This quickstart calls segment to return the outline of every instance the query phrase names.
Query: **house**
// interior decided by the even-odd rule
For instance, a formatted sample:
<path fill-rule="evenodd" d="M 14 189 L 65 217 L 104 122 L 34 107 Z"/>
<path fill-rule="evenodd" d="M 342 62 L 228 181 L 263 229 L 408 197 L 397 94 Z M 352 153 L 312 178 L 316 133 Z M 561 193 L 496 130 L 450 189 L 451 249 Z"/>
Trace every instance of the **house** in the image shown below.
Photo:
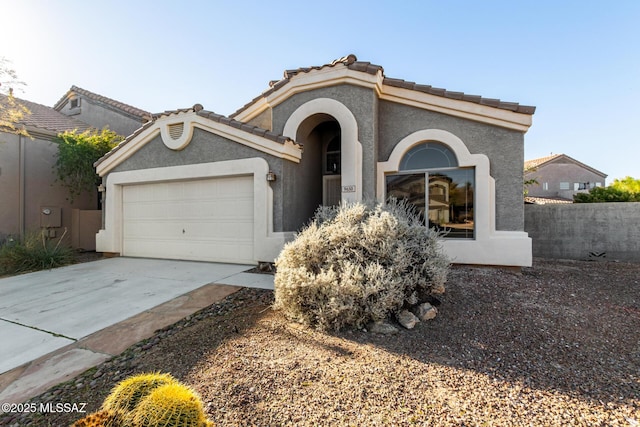
<path fill-rule="evenodd" d="M 105 227 L 97 234 L 97 250 L 119 255 L 254 264 L 260 261 L 274 261 L 282 247 L 312 217 L 317 207 L 346 201 L 385 200 L 390 196 L 401 196 L 421 210 L 425 218 L 449 233 L 442 240 L 443 249 L 457 263 L 520 266 L 531 265 L 531 240 L 523 230 L 524 216 L 522 188 L 525 134 L 531 124 L 534 107 L 461 93 L 386 77 L 383 68 L 350 55 L 324 65 L 285 71 L 282 79 L 270 83 L 270 88 L 227 118 L 206 110 L 200 105 L 158 114 L 95 164 L 106 191 L 104 211 Z"/>
<path fill-rule="evenodd" d="M 141 126 L 144 115 L 148 113 L 73 86 L 69 92 L 53 108 L 25 100 L 17 100 L 31 111 L 20 121 L 31 137 L 19 135 L 0 129 L 0 242 L 10 235 L 18 236 L 45 227 L 50 237 L 59 237 L 67 230 L 72 242 L 78 241 L 71 235 L 73 210 L 95 210 L 98 206 L 98 192 L 83 193 L 72 202 L 68 200 L 69 195 L 66 189 L 57 183 L 54 170 L 58 148 L 54 140 L 59 133 L 76 130 L 83 131 L 93 128 L 100 129 L 112 123 L 121 131 L 130 133 Z M 75 109 L 68 108 L 73 99 L 78 100 Z M 92 245 L 83 245 L 85 249 L 92 249 L 95 244 L 92 238 Z M 0 104 L 6 102 L 6 97 L 0 94 Z"/>
<path fill-rule="evenodd" d="M 53 109 L 66 115 L 74 117 L 86 123 L 90 124 L 93 128 L 102 129 L 106 127 L 120 135 L 126 136 L 131 134 L 151 118 L 151 113 L 78 87 L 74 85 L 67 92 L 54 106 Z"/>
<path fill-rule="evenodd" d="M 588 192 L 591 188 L 604 186 L 607 175 L 565 154 L 552 154 L 545 157 L 525 161 L 524 165 L 525 173 L 525 180 L 535 179 L 537 183 L 528 186 L 527 196 L 537 204 L 544 203 L 545 199 L 555 203 L 566 201 L 572 202 L 574 195 L 580 192 Z"/>

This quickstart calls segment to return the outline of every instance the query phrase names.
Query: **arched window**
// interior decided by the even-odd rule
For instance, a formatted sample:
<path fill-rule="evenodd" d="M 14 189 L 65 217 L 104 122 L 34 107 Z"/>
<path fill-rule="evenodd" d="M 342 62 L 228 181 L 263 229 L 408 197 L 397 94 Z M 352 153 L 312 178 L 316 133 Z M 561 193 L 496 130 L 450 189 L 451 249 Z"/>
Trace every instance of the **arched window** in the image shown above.
<path fill-rule="evenodd" d="M 410 149 L 403 157 L 398 170 L 404 171 L 411 170 L 420 170 L 438 168 L 458 167 L 458 163 L 454 153 L 449 148 L 442 144 L 434 142 L 426 142 L 417 145 Z"/>
<path fill-rule="evenodd" d="M 388 197 L 405 200 L 415 206 L 421 214 L 426 224 L 430 227 L 446 232 L 446 238 L 474 238 L 474 214 L 473 209 L 474 203 L 475 173 L 474 168 L 460 168 L 455 153 L 448 147 L 442 143 L 431 141 L 425 141 L 410 148 L 403 156 L 399 164 L 398 173 L 386 176 L 386 193 Z"/>

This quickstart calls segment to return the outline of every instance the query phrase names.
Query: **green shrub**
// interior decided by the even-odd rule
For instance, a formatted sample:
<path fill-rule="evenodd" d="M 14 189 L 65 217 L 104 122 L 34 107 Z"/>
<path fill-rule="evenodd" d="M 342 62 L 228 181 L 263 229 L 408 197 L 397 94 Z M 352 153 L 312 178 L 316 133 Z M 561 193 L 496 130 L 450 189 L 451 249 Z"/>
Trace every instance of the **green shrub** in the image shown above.
<path fill-rule="evenodd" d="M 606 187 L 595 187 L 590 189 L 588 193 L 578 193 L 574 195 L 574 203 L 594 203 L 617 202 L 640 202 L 640 192 L 633 192 L 620 187 L 612 186 Z"/>
<path fill-rule="evenodd" d="M 45 230 L 38 232 L 30 233 L 22 239 L 13 239 L 9 238 L 0 248 L 0 274 L 11 274 L 30 271 L 34 271 L 53 268 L 69 264 L 74 261 L 74 254 L 72 249 L 63 243 L 66 232 L 58 240 L 52 240 L 45 237 Z"/>
<path fill-rule="evenodd" d="M 358 203 L 318 209 L 312 222 L 299 233 L 295 240 L 286 245 L 276 261 L 274 308 L 282 311 L 287 318 L 324 330 L 339 330 L 345 327 L 362 327 L 370 321 L 382 320 L 401 310 L 404 305 L 414 305 L 429 295 L 443 292 L 450 261 L 442 254 L 438 241 L 439 233 L 425 227 L 422 221 L 413 208 L 405 203 L 392 200 L 387 205 Z"/>

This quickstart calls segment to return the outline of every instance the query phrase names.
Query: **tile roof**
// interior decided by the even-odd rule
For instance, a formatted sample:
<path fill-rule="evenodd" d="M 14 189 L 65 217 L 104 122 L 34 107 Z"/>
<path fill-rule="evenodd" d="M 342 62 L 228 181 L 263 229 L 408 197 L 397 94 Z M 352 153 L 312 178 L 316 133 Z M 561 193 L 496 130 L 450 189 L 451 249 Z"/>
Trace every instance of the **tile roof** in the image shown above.
<path fill-rule="evenodd" d="M 541 197 L 525 196 L 524 200 L 526 204 L 535 204 L 539 205 L 554 204 L 571 204 L 574 202 L 568 199 L 557 197 Z"/>
<path fill-rule="evenodd" d="M 68 97 L 72 93 L 76 93 L 85 97 L 108 105 L 134 116 L 142 120 L 148 120 L 152 114 L 146 111 L 121 102 L 92 92 L 73 85 L 61 99 L 54 105 L 53 109 L 59 110 L 64 104 Z"/>
<path fill-rule="evenodd" d="M 535 159 L 524 161 L 524 171 L 531 171 L 557 159 L 562 158 L 566 159 L 566 160 L 605 178 L 608 176 L 604 173 L 569 156 L 565 154 L 551 154 L 551 155 Z"/>
<path fill-rule="evenodd" d="M 65 115 L 50 107 L 39 104 L 29 101 L 15 98 L 19 102 L 30 110 L 31 114 L 26 114 L 19 123 L 28 128 L 33 128 L 56 133 L 60 133 L 68 130 L 72 130 L 76 129 L 82 131 L 89 130 L 91 126 L 73 117 Z M 6 102 L 6 95 L 0 94 L 0 107 Z"/>
<path fill-rule="evenodd" d="M 512 102 L 505 102 L 498 99 L 486 98 L 476 95 L 469 95 L 462 92 L 447 91 L 446 89 L 436 88 L 429 85 L 424 85 L 384 76 L 384 70 L 382 66 L 372 64 L 369 62 L 358 61 L 356 55 L 350 54 L 350 55 L 337 59 L 328 64 L 317 66 L 308 67 L 291 70 L 285 70 L 283 79 L 269 82 L 270 88 L 230 115 L 230 117 L 234 117 L 239 114 L 260 99 L 268 96 L 272 93 L 278 90 L 287 84 L 291 78 L 299 74 L 330 67 L 345 66 L 352 70 L 359 71 L 374 75 L 380 72 L 383 74 L 383 84 L 395 87 L 403 88 L 442 97 L 464 101 L 512 111 L 519 113 L 532 115 L 535 112 L 536 106 L 527 106 Z"/>
<path fill-rule="evenodd" d="M 290 138 L 280 135 L 259 127 L 250 125 L 210 111 L 204 110 L 201 104 L 195 104 L 193 107 L 174 110 L 169 110 L 159 113 L 151 115 L 151 120 L 147 122 L 115 147 L 96 162 L 94 166 L 98 165 L 111 156 L 129 142 L 154 124 L 156 120 L 163 117 L 181 113 L 195 112 L 200 116 L 222 124 L 227 125 L 258 136 L 283 144 L 289 141 L 293 141 Z"/>
<path fill-rule="evenodd" d="M 542 164 L 546 163 L 556 158 L 563 156 L 563 154 L 551 154 L 551 155 L 539 158 L 528 160 L 524 162 L 524 169 L 527 170 L 536 168 Z"/>

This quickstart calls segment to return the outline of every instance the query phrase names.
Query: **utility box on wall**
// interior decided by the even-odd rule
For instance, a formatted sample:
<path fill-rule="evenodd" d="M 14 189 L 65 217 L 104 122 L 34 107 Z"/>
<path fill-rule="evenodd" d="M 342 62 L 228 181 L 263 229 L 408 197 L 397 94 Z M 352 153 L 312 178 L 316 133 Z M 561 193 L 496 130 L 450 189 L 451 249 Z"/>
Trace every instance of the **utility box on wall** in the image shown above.
<path fill-rule="evenodd" d="M 62 222 L 61 207 L 43 206 L 40 209 L 40 227 L 45 228 L 56 228 L 62 226 Z"/>

